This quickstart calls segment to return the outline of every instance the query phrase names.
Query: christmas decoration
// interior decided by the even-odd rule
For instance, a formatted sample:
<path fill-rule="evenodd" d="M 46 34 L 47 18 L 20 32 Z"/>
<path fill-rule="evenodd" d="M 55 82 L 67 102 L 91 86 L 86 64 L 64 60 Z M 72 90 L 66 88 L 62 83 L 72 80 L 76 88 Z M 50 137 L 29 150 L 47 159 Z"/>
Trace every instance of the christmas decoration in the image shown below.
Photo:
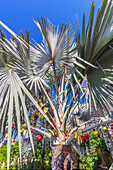
<path fill-rule="evenodd" d="M 40 142 L 41 142 L 43 137 L 41 136 L 43 135 L 41 135 L 37 137 L 37 141 Z"/>
<path fill-rule="evenodd" d="M 26 130 L 27 130 L 27 128 L 26 124 L 22 124 L 22 128 Z"/>
<path fill-rule="evenodd" d="M 81 139 L 84 144 L 87 140 L 87 137 L 83 136 L 81 136 Z"/>
<path fill-rule="evenodd" d="M 22 138 L 24 135 L 24 130 L 22 128 L 21 133 Z"/>
<path fill-rule="evenodd" d="M 87 134 L 85 134 L 85 136 L 88 140 L 89 139 L 89 135 Z"/>
<path fill-rule="evenodd" d="M 33 133 L 33 130 L 31 130 L 31 133 Z"/>
<path fill-rule="evenodd" d="M 40 119 L 45 120 L 46 120 L 44 116 L 41 114 L 39 117 Z"/>
<path fill-rule="evenodd" d="M 111 129 L 113 129 L 113 124 L 111 124 Z"/>
<path fill-rule="evenodd" d="M 80 145 L 82 141 L 82 137 L 81 139 L 82 135 L 82 131 L 80 130 L 76 131 L 78 132 L 73 132 L 74 138 L 76 139 L 77 138 L 78 145 Z"/>
<path fill-rule="evenodd" d="M 94 135 L 97 137 L 101 136 L 100 135 L 100 131 L 96 130 L 95 129 Z"/>
<path fill-rule="evenodd" d="M 108 130 L 107 126 L 106 126 L 101 129 L 105 132 L 109 131 Z"/>

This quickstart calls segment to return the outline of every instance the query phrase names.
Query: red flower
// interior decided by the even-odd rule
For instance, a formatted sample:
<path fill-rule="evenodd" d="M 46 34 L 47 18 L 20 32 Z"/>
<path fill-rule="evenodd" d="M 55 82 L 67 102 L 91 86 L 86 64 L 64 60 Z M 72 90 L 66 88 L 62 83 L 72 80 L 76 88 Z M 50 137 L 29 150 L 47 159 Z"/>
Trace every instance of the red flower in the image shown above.
<path fill-rule="evenodd" d="M 38 128 L 41 129 L 41 127 Z"/>
<path fill-rule="evenodd" d="M 12 129 L 14 126 L 15 125 L 12 125 Z"/>
<path fill-rule="evenodd" d="M 95 131 L 95 129 L 92 130 Z"/>
<path fill-rule="evenodd" d="M 57 103 L 57 105 L 60 105 L 60 103 Z"/>
<path fill-rule="evenodd" d="M 41 142 L 43 137 L 41 135 L 37 137 L 37 141 L 40 142 Z"/>
<path fill-rule="evenodd" d="M 54 109 L 51 110 L 54 111 Z"/>

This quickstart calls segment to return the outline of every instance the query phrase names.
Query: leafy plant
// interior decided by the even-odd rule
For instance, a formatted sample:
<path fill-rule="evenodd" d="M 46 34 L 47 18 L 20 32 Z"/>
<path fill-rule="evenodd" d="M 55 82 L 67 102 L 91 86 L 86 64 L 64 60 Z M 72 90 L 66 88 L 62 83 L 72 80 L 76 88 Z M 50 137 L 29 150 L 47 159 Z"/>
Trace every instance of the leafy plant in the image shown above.
<path fill-rule="evenodd" d="M 99 166 L 100 164 L 101 166 L 102 162 L 103 159 L 106 163 L 107 168 L 111 167 L 110 166 L 111 161 L 110 158 L 110 151 L 108 151 L 105 141 L 100 137 L 96 137 L 94 134 L 94 132 L 90 132 L 92 133 L 89 133 L 90 138 L 89 139 L 86 143 L 87 144 L 83 144 L 81 145 L 88 148 L 88 154 L 86 151 L 86 154 L 81 156 L 80 158 L 80 162 L 81 162 L 80 166 L 84 168 L 86 167 L 87 170 L 90 169 L 90 170 L 94 170 L 94 169 L 96 170 Z M 107 159 L 105 159 L 106 156 Z M 104 159 L 103 158 L 104 155 Z"/>
<path fill-rule="evenodd" d="M 35 153 L 31 131 L 31 129 L 39 132 L 49 138 L 51 142 L 51 146 L 55 146 L 53 157 L 55 157 L 54 163 L 52 165 L 53 170 L 60 166 L 64 166 L 65 156 L 60 159 L 60 155 L 65 155 L 64 149 L 66 144 L 68 147 L 68 152 L 66 156 L 70 157 L 67 164 L 71 166 L 71 158 L 70 151 L 71 145 L 80 155 L 76 145 L 72 143 L 74 138 L 79 138 L 78 128 L 87 122 L 80 125 L 77 124 L 77 114 L 75 113 L 79 108 L 82 98 L 85 98 L 85 105 L 89 107 L 90 113 L 93 105 L 96 111 L 98 106 L 100 107 L 103 115 L 110 113 L 108 108 L 113 106 L 112 86 L 113 82 L 112 76 L 113 72 L 113 59 L 112 55 L 113 53 L 112 49 L 113 43 L 113 11 L 112 0 L 107 7 L 107 0 L 104 0 L 103 4 L 98 10 L 95 22 L 94 21 L 94 17 L 95 3 L 93 2 L 91 7 L 89 19 L 86 30 L 85 29 L 85 13 L 83 16 L 83 21 L 82 34 L 81 36 L 80 31 L 68 23 L 59 27 L 55 28 L 51 22 L 43 17 L 34 21 L 41 33 L 43 38 L 43 42 L 41 45 L 34 41 L 30 45 L 29 32 L 23 33 L 21 31 L 21 37 L 16 34 L 9 28 L 5 24 L 0 21 L 0 24 L 13 35 L 13 39 L 9 40 L 1 34 L 0 43 L 0 48 L 1 54 L 7 54 L 8 60 L 4 59 L 3 55 L 0 55 L 0 130 L 0 134 L 5 131 L 6 124 L 8 123 L 7 162 L 7 167 L 9 170 L 11 145 L 12 127 L 12 122 L 15 122 L 15 126 L 18 133 L 19 144 L 20 162 L 22 162 L 21 145 L 21 127 L 27 130 L 29 133 L 34 155 Z M 38 102 L 41 95 L 44 95 L 49 106 L 48 112 L 45 112 Z M 36 109 L 37 113 L 36 121 L 31 126 L 28 115 L 32 109 Z M 44 127 L 40 130 L 36 124 L 40 123 L 40 114 L 45 118 L 45 122 L 47 122 L 54 128 L 49 128 L 49 126 L 41 126 Z M 113 121 L 110 119 L 99 124 L 82 129 L 82 133 L 96 127 Z M 28 99 L 30 111 L 26 105 L 26 97 Z M 34 108 L 30 108 L 32 104 Z M 95 144 L 99 144 L 97 140 Z"/>

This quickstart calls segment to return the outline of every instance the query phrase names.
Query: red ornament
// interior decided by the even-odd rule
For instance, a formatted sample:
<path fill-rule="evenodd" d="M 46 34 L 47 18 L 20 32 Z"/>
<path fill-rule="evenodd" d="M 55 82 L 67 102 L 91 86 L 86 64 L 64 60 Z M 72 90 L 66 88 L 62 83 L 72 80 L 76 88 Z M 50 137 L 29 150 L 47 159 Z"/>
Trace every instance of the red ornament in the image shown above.
<path fill-rule="evenodd" d="M 54 109 L 51 110 L 54 111 Z"/>
<path fill-rule="evenodd" d="M 57 104 L 60 105 L 60 103 Z"/>
<path fill-rule="evenodd" d="M 12 125 L 12 129 L 14 126 L 15 125 Z"/>
<path fill-rule="evenodd" d="M 41 129 L 41 127 L 38 128 Z"/>
<path fill-rule="evenodd" d="M 111 129 L 113 129 L 113 124 L 111 124 Z"/>
<path fill-rule="evenodd" d="M 88 140 L 89 139 L 89 135 L 87 134 L 85 134 L 85 136 Z"/>
<path fill-rule="evenodd" d="M 85 143 L 87 140 L 88 139 L 84 136 L 81 137 L 83 143 Z"/>
<path fill-rule="evenodd" d="M 31 133 L 33 133 L 33 130 L 31 130 Z"/>
<path fill-rule="evenodd" d="M 37 137 L 37 141 L 40 142 L 41 142 L 43 137 L 41 135 Z"/>
<path fill-rule="evenodd" d="M 95 129 L 92 130 L 95 131 Z"/>
<path fill-rule="evenodd" d="M 32 109 L 35 110 L 35 108 Z"/>

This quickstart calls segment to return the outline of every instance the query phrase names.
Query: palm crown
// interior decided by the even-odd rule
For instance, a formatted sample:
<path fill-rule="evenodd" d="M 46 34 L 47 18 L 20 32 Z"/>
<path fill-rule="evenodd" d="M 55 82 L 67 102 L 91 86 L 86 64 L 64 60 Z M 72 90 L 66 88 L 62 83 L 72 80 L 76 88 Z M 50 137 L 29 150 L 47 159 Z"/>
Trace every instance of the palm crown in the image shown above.
<path fill-rule="evenodd" d="M 33 143 L 27 109 L 25 102 L 26 97 L 30 99 L 31 103 L 36 106 L 37 110 L 44 116 L 50 125 L 54 128 L 53 132 L 46 129 L 43 131 L 37 128 L 37 130 L 45 135 L 49 138 L 53 137 L 53 143 L 57 138 L 57 142 L 65 144 L 70 143 L 71 139 L 70 138 L 71 135 L 77 128 L 76 122 L 73 127 L 70 131 L 71 116 L 73 115 L 74 111 L 79 104 L 82 98 L 85 97 L 86 105 L 89 105 L 91 111 L 92 103 L 97 110 L 98 105 L 102 108 L 103 113 L 108 112 L 108 107 L 112 108 L 112 84 L 113 84 L 112 80 L 113 68 L 112 64 L 113 26 L 113 7 L 111 7 L 112 0 L 106 10 L 107 0 L 105 0 L 101 8 L 98 9 L 95 23 L 93 28 L 94 13 L 95 5 L 96 4 L 92 3 L 89 20 L 86 31 L 85 30 L 85 13 L 83 16 L 82 37 L 79 30 L 72 27 L 69 23 L 64 26 L 63 23 L 60 28 L 52 25 L 48 19 L 42 18 L 38 21 L 34 21 L 42 34 L 43 38 L 43 42 L 41 45 L 34 41 L 31 47 L 29 40 L 29 31 L 25 34 L 21 32 L 21 37 L 18 36 L 1 22 L 0 24 L 8 30 L 13 35 L 14 39 L 8 40 L 3 36 L 0 40 L 0 49 L 2 53 L 0 53 L 0 105 L 1 111 L 0 115 L 1 125 L 1 134 L 8 120 L 8 150 L 7 154 L 8 158 L 8 165 L 9 165 L 11 133 L 12 133 L 12 121 L 17 122 L 18 136 L 19 140 L 20 158 L 21 156 L 21 120 L 20 118 L 23 113 L 27 125 L 33 148 Z M 45 95 L 49 103 L 49 107 L 52 109 L 53 113 L 45 113 L 39 105 L 40 91 Z M 8 61 L 4 61 L 4 53 L 7 54 Z M 76 39 L 76 44 L 74 41 L 74 36 Z"/>

